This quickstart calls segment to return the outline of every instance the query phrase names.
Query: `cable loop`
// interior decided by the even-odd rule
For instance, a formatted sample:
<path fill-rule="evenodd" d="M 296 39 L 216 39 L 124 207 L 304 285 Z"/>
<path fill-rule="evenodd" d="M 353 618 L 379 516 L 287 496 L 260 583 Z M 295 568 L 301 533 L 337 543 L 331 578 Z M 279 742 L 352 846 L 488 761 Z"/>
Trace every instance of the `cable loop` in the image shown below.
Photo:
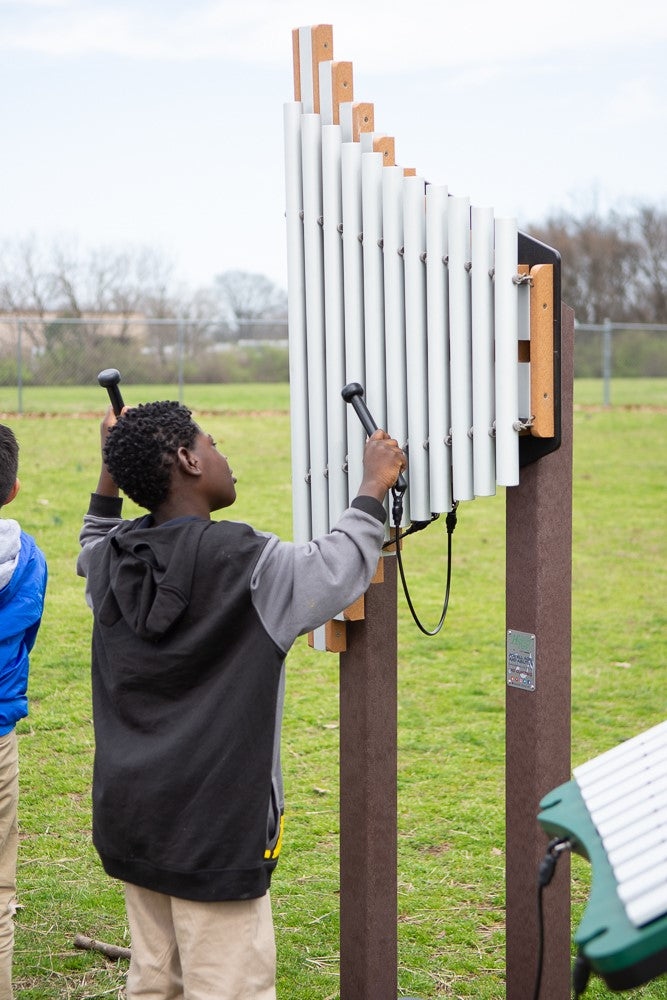
<path fill-rule="evenodd" d="M 438 624 L 434 629 L 430 630 L 424 626 L 417 615 L 410 597 L 403 566 L 400 542 L 406 536 L 426 527 L 439 517 L 439 514 L 431 515 L 431 521 L 413 522 L 413 526 L 401 534 L 400 527 L 403 510 L 403 493 L 392 488 L 393 503 L 392 508 L 392 515 L 396 532 L 395 538 L 386 545 L 395 544 L 398 566 L 405 598 L 414 621 L 422 633 L 428 636 L 435 636 L 441 631 L 446 617 L 449 603 L 451 576 L 451 556 L 452 548 L 451 537 L 456 524 L 456 512 L 458 505 L 458 501 L 454 502 L 452 509 L 446 516 L 447 538 L 447 566 L 446 587 L 443 608 Z"/>

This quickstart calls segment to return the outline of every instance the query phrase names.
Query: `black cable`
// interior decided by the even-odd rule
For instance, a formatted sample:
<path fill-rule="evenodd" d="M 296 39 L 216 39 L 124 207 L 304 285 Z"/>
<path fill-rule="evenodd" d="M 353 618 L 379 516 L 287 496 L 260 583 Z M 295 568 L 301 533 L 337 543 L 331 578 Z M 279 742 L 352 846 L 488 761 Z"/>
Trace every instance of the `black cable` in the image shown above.
<path fill-rule="evenodd" d="M 447 566 L 446 587 L 443 608 L 438 624 L 433 630 L 428 630 L 421 622 L 417 615 L 411 600 L 405 576 L 402 560 L 400 542 L 403 537 L 416 531 L 421 530 L 437 519 L 439 515 L 433 515 L 430 521 L 412 522 L 415 526 L 408 529 L 401 534 L 400 530 L 403 508 L 403 492 L 395 489 L 391 491 L 393 496 L 392 515 L 396 531 L 395 538 L 387 544 L 396 543 L 396 555 L 403 589 L 407 603 L 414 621 L 422 633 L 428 636 L 435 636 L 442 629 L 448 609 L 450 591 L 452 558 L 451 560 L 452 546 L 451 537 L 457 522 L 456 513 L 458 502 L 454 503 L 452 510 L 446 515 L 447 541 Z"/>
<path fill-rule="evenodd" d="M 538 924 L 538 948 L 536 978 L 533 1000 L 539 1000 L 543 967 L 544 939 L 543 889 L 552 881 L 558 859 L 563 851 L 571 848 L 571 842 L 567 839 L 555 838 L 549 842 L 546 854 L 540 864 L 538 874 L 538 893 L 537 902 Z"/>
<path fill-rule="evenodd" d="M 591 966 L 588 960 L 580 949 L 573 965 L 572 975 L 573 993 L 573 1000 L 578 1000 L 586 990 L 591 973 Z"/>
<path fill-rule="evenodd" d="M 440 514 L 436 513 L 431 515 L 430 520 L 420 521 L 413 521 L 409 527 L 399 535 L 383 543 L 382 549 L 385 549 L 402 540 L 412 534 L 425 529 L 427 527 L 440 517 Z"/>

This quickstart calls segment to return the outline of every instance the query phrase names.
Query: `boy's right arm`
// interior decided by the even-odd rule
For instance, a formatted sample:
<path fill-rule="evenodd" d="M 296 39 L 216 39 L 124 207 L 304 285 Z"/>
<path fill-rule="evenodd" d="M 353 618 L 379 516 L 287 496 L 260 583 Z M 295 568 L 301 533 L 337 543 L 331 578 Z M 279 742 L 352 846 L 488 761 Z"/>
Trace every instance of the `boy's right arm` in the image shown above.
<path fill-rule="evenodd" d="M 105 496 L 94 492 L 91 496 L 88 511 L 84 516 L 82 528 L 79 537 L 81 548 L 77 561 L 76 569 L 79 576 L 87 577 L 89 568 L 95 547 L 115 528 L 124 521 L 121 515 L 122 505 L 122 499 Z"/>
<path fill-rule="evenodd" d="M 102 457 L 101 470 L 96 490 L 91 496 L 88 510 L 85 516 L 79 538 L 81 548 L 76 567 L 78 575 L 87 577 L 95 547 L 115 528 L 122 523 L 122 500 L 117 487 L 110 475 Z M 116 418 L 110 406 L 101 424 L 101 448 L 103 449 L 110 427 L 116 422 Z M 90 605 L 90 600 L 87 588 L 86 598 Z"/>
<path fill-rule="evenodd" d="M 405 457 L 395 440 L 379 429 L 367 442 L 364 457 L 364 475 L 357 496 L 329 533 L 305 544 L 284 543 L 274 536 L 270 538 L 257 563 L 251 582 L 253 604 L 265 629 L 282 651 L 286 652 L 298 635 L 319 626 L 356 600 L 367 588 L 375 571 L 384 538 L 385 513 L 382 503 L 387 491 L 405 468 Z"/>

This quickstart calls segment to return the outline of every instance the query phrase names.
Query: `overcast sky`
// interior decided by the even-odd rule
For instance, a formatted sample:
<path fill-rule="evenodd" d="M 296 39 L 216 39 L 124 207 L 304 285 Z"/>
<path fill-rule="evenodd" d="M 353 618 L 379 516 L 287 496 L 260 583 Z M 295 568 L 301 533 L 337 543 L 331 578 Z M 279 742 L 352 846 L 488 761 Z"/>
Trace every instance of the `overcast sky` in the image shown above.
<path fill-rule="evenodd" d="M 285 285 L 282 104 L 292 99 L 291 28 L 306 24 L 333 23 L 335 59 L 353 61 L 355 99 L 374 102 L 376 130 L 396 136 L 397 161 L 477 204 L 492 204 L 499 214 L 515 214 L 522 229 L 553 211 L 631 206 L 637 200 L 667 206 L 667 3 L 663 0 L 561 0 L 554 4 L 520 4 L 513 0 L 413 0 L 399 4 L 366 0 L 284 0 L 0 0 L 0 87 L 2 115 L 0 171 L 0 239 L 34 236 L 42 243 L 65 238 L 86 246 L 151 246 L 173 259 L 176 275 L 192 286 L 208 284 L 214 275 L 233 268 L 260 272 Z"/>

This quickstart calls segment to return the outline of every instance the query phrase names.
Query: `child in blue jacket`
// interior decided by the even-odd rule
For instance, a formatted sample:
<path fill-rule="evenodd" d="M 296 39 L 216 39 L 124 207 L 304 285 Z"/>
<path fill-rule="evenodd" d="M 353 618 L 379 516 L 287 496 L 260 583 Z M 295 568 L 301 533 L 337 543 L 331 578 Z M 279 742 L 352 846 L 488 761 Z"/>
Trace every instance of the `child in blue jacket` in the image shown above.
<path fill-rule="evenodd" d="M 41 621 L 47 577 L 45 558 L 32 537 L 21 530 L 17 521 L 0 517 L 0 1000 L 12 1000 L 11 978 L 14 932 L 12 919 L 15 908 L 17 849 L 18 756 L 15 723 L 28 714 L 27 692 L 29 657 Z M 11 428 L 0 424 L 0 508 L 10 503 L 19 492 L 18 465 L 18 444 Z"/>

